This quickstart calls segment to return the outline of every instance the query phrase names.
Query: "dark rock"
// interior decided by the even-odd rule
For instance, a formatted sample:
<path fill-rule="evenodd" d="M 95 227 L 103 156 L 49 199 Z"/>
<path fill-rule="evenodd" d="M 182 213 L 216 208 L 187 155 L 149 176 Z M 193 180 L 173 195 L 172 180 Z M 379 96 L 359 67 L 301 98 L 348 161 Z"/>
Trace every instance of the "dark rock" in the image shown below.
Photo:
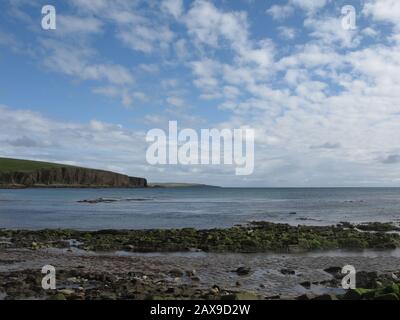
<path fill-rule="evenodd" d="M 295 275 L 296 272 L 294 270 L 288 269 L 281 269 L 280 272 L 285 275 Z"/>
<path fill-rule="evenodd" d="M 322 294 L 324 295 L 320 295 L 313 298 L 310 300 L 337 300 L 337 299 L 334 295 L 328 294 Z"/>
<path fill-rule="evenodd" d="M 236 269 L 236 273 L 241 276 L 247 275 L 251 272 L 251 268 L 249 267 L 240 267 Z"/>
<path fill-rule="evenodd" d="M 363 292 L 361 290 L 357 289 L 350 289 L 343 295 L 342 299 L 345 300 L 361 300 L 362 298 Z"/>
<path fill-rule="evenodd" d="M 169 274 L 174 277 L 181 277 L 185 274 L 180 270 L 178 269 L 173 269 L 169 271 Z"/>
<path fill-rule="evenodd" d="M 237 293 L 229 294 L 221 296 L 221 300 L 260 300 L 260 296 L 259 296 L 256 294 L 244 292 L 239 292 L 241 293 Z"/>
<path fill-rule="evenodd" d="M 192 277 L 194 277 L 196 274 L 196 270 L 188 270 L 185 272 L 187 276 Z"/>
<path fill-rule="evenodd" d="M 342 268 L 340 267 L 330 267 L 325 269 L 324 270 L 324 271 L 332 275 L 341 274 Z"/>
<path fill-rule="evenodd" d="M 313 297 L 311 295 L 307 294 L 303 294 L 303 295 L 297 297 L 296 300 L 311 300 Z"/>
<path fill-rule="evenodd" d="M 48 298 L 48 300 L 66 300 L 66 298 L 62 293 L 58 293 L 54 295 L 53 295 Z"/>
<path fill-rule="evenodd" d="M 264 298 L 267 300 L 280 300 L 281 299 L 280 295 L 275 295 L 273 296 L 268 296 Z"/>
<path fill-rule="evenodd" d="M 300 284 L 300 285 L 307 289 L 310 289 L 311 287 L 311 282 L 309 281 L 305 281 L 301 283 Z"/>
<path fill-rule="evenodd" d="M 377 272 L 371 272 L 361 271 L 356 273 L 356 281 L 357 287 L 362 288 L 372 289 L 377 288 L 377 284 L 378 276 Z"/>
<path fill-rule="evenodd" d="M 394 300 L 398 301 L 399 299 L 399 298 L 396 294 L 392 293 L 387 293 L 389 294 L 384 294 L 376 296 L 374 299 L 375 300 Z"/>

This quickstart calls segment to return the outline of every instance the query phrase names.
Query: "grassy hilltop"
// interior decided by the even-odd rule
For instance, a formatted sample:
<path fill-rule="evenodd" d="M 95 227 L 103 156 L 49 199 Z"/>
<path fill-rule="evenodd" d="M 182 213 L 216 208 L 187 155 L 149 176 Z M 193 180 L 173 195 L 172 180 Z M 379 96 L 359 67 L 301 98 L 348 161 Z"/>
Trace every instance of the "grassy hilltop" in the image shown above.
<path fill-rule="evenodd" d="M 50 169 L 57 168 L 68 167 L 72 168 L 74 166 L 69 166 L 69 165 L 44 162 L 28 160 L 21 160 L 17 159 L 5 158 L 0 157 L 0 172 L 4 172 L 25 171 L 31 171 L 43 169 Z"/>
<path fill-rule="evenodd" d="M 133 177 L 126 175 L 108 171 L 93 169 L 61 164 L 28 160 L 24 160 L 5 158 L 0 158 L 0 188 L 14 188 L 37 187 L 77 187 L 81 188 L 86 187 L 147 187 L 147 181 L 145 178 Z"/>

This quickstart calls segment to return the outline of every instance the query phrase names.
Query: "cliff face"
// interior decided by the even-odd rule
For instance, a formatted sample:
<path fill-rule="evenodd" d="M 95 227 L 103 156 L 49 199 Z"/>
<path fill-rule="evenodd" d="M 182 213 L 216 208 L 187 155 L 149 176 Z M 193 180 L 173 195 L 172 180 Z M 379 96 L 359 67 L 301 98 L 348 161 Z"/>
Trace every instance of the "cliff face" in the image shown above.
<path fill-rule="evenodd" d="M 106 171 L 97 170 L 75 167 L 60 167 L 56 168 L 52 168 L 40 169 L 28 171 L 0 172 L 0 187 L 7 188 L 40 187 L 118 187 L 147 187 L 147 180 L 143 178 L 138 178 Z"/>

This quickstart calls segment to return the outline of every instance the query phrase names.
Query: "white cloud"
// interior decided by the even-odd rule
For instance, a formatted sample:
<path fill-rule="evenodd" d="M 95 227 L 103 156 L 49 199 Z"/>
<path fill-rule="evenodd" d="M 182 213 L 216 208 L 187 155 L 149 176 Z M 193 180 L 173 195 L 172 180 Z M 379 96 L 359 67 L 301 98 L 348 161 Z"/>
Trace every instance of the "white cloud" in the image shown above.
<path fill-rule="evenodd" d="M 285 19 L 289 17 L 294 13 L 294 9 L 292 6 L 288 5 L 273 5 L 265 12 L 270 15 L 271 15 L 274 20 L 281 20 Z"/>
<path fill-rule="evenodd" d="M 176 19 L 180 17 L 182 14 L 184 9 L 183 4 L 183 0 L 163 0 L 161 4 L 161 9 L 173 15 Z"/>
<path fill-rule="evenodd" d="M 299 8 L 305 11 L 309 15 L 313 15 L 319 10 L 326 6 L 329 0 L 290 0 L 284 5 L 273 5 L 265 12 L 270 15 L 271 15 L 273 19 L 278 21 L 283 20 L 293 15 L 296 9 Z"/>
<path fill-rule="evenodd" d="M 278 26 L 278 31 L 281 37 L 285 38 L 283 39 L 287 39 L 291 40 L 295 38 L 296 36 L 296 30 L 293 28 L 288 27 L 284 26 L 280 26 L 279 28 Z"/>
<path fill-rule="evenodd" d="M 185 106 L 185 102 L 182 98 L 174 96 L 170 96 L 172 97 L 167 97 L 166 102 L 167 100 L 167 103 L 173 106 L 178 107 L 183 107 Z"/>
<path fill-rule="evenodd" d="M 50 69 L 57 72 L 61 72 L 79 79 L 86 80 L 105 80 L 111 83 L 120 85 L 123 84 L 131 84 L 134 80 L 133 76 L 127 68 L 119 64 L 101 63 L 92 63 L 91 60 L 95 54 L 93 51 L 85 47 L 80 47 L 64 44 L 59 41 L 43 41 L 42 43 L 43 47 L 47 49 L 49 53 L 44 62 L 45 65 Z"/>
<path fill-rule="evenodd" d="M 271 185 L 346 185 L 367 183 L 392 184 L 400 150 L 395 143 L 399 132 L 400 43 L 397 2 L 386 0 L 366 2 L 363 18 L 369 25 L 356 31 L 346 31 L 341 27 L 340 12 L 324 10 L 330 1 L 287 0 L 282 6 L 273 6 L 266 11 L 275 19 L 281 21 L 300 9 L 305 27 L 293 46 L 286 46 L 284 41 L 275 43 L 256 30 L 249 12 L 232 10 L 205 0 L 195 0 L 185 12 L 180 1 L 167 1 L 161 4 L 150 4 L 152 10 L 143 10 L 136 1 L 118 1 L 96 0 L 91 8 L 84 0 L 73 0 L 81 17 L 98 17 L 104 25 L 93 25 L 89 37 L 111 26 L 118 41 L 136 52 L 128 62 L 118 64 L 101 57 L 100 53 L 90 47 L 86 37 L 75 42 L 69 37 L 65 43 L 47 39 L 44 43 L 45 65 L 51 70 L 68 75 L 74 79 L 90 81 L 94 93 L 120 99 L 125 106 L 156 97 L 164 109 L 136 120 L 163 127 L 171 117 L 182 119 L 186 124 L 199 125 L 197 112 L 187 112 L 195 103 L 221 109 L 226 118 L 219 123 L 210 116 L 201 124 L 206 127 L 253 127 L 256 131 L 256 174 L 244 183 L 264 185 L 266 175 Z M 87 149 L 88 162 L 103 166 L 110 162 L 114 167 L 130 171 L 131 166 L 126 159 L 137 159 L 137 168 L 148 169 L 137 150 L 143 150 L 141 136 L 116 125 L 97 120 L 85 124 L 57 123 L 38 115 L 25 111 L 15 111 L 2 107 L 0 111 L 4 125 L 0 130 L 0 143 L 4 144 L 7 155 L 21 154 L 38 158 L 77 160 L 71 158 L 70 145 L 77 145 Z M 197 174 L 203 179 L 209 177 L 222 184 L 237 183 L 229 170 L 202 168 L 173 168 L 160 173 L 165 177 L 193 179 L 193 169 L 199 169 Z M 292 40 L 296 35 L 296 25 L 287 20 L 277 28 L 281 37 Z M 142 80 L 153 89 L 155 82 L 161 91 L 146 95 L 140 86 Z M 133 155 L 129 149 L 135 137 L 140 143 Z M 12 38 L 0 35 L 0 43 L 13 43 Z M 389 33 L 382 27 L 382 22 L 393 28 Z M 135 81 L 132 70 L 141 71 Z M 54 145 L 53 136 L 59 138 L 59 146 Z M 83 22 L 75 28 L 83 28 Z M 188 67 L 187 72 L 178 69 Z"/>
<path fill-rule="evenodd" d="M 307 12 L 314 13 L 324 7 L 325 7 L 328 2 L 328 0 L 290 0 L 290 3 L 307 11 Z"/>
<path fill-rule="evenodd" d="M 164 50 L 168 48 L 171 42 L 173 41 L 174 35 L 167 27 L 163 27 L 155 28 L 151 25 L 144 25 L 136 24 L 125 28 L 123 26 L 117 36 L 123 43 L 133 50 L 142 52 L 147 53 L 153 53 L 155 50 L 160 49 Z"/>
<path fill-rule="evenodd" d="M 159 66 L 156 64 L 140 64 L 138 67 L 142 70 L 149 73 L 157 73 L 161 70 L 159 70 Z"/>
<path fill-rule="evenodd" d="M 348 48 L 355 47 L 359 45 L 361 40 L 359 36 L 357 31 L 345 30 L 342 26 L 341 17 L 319 17 L 317 18 L 307 18 L 304 22 L 304 26 L 312 30 L 310 34 L 311 36 L 320 40 L 323 44 L 328 45 L 336 44 L 342 47 Z"/>
<path fill-rule="evenodd" d="M 134 101 L 133 94 L 130 93 L 128 89 L 114 86 L 106 86 L 104 87 L 99 87 L 93 88 L 92 92 L 98 94 L 103 95 L 109 97 L 116 98 L 116 97 L 120 98 L 122 103 L 125 107 L 129 107 L 132 106 Z"/>
<path fill-rule="evenodd" d="M 366 16 L 370 16 L 376 21 L 384 22 L 388 22 L 394 24 L 400 24 L 400 2 L 396 0 L 367 0 L 363 8 L 363 12 Z"/>
<path fill-rule="evenodd" d="M 102 122 L 94 119 L 88 123 L 77 123 L 54 121 L 39 114 L 26 110 L 16 110 L 0 105 L 0 113 L 2 121 L 6 122 L 0 129 L 0 143 L 2 147 L 2 156 L 69 163 L 108 170 L 112 164 L 122 168 L 122 172 L 134 175 L 145 175 L 142 168 L 147 166 L 144 161 L 145 147 L 144 133 L 131 132 L 119 125 Z M 4 141 L 17 141 L 16 136 L 19 140 L 17 144 L 4 143 Z M 29 137 L 30 144 L 27 145 L 28 140 L 23 137 Z"/>
<path fill-rule="evenodd" d="M 216 47 L 220 44 L 221 40 L 226 40 L 233 44 L 235 47 L 239 47 L 243 45 L 247 42 L 247 15 L 243 12 L 222 12 L 219 10 L 210 2 L 202 0 L 196 0 L 193 4 L 186 16 L 185 19 L 189 34 L 193 36 L 195 40 L 201 43 Z"/>
<path fill-rule="evenodd" d="M 91 17 L 83 17 L 68 15 L 60 15 L 60 13 L 57 17 L 57 26 L 56 33 L 60 35 L 64 36 L 68 34 L 75 36 L 75 37 L 84 34 L 98 33 L 102 31 L 102 22 L 98 19 Z"/>

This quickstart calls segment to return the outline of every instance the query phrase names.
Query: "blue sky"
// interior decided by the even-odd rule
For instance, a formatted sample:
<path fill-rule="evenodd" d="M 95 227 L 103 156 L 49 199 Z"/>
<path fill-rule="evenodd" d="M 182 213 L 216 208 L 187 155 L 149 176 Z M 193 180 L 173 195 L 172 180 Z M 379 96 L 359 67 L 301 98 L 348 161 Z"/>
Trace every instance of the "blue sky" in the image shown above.
<path fill-rule="evenodd" d="M 398 185 L 399 179 L 396 173 L 400 160 L 400 149 L 397 144 L 400 104 L 400 3 L 394 0 L 372 0 L 338 1 L 322 0 L 242 1 L 170 0 L 158 1 L 82 0 L 54 1 L 2 0 L 0 6 L 0 119 L 0 155 L 12 157 L 62 162 L 117 171 L 147 177 L 152 181 L 171 181 L 209 183 L 230 186 L 389 186 Z M 167 128 L 169 120 L 176 120 L 181 128 L 253 128 L 256 132 L 255 174 L 245 177 L 234 176 L 234 168 L 227 166 L 149 166 L 145 158 L 146 146 L 145 133 L 152 128 Z M 47 4 L 53 4 L 57 11 L 57 30 L 41 29 L 41 7 Z M 356 30 L 345 30 L 341 24 L 343 16 L 341 10 L 344 5 L 352 5 L 357 10 Z"/>

